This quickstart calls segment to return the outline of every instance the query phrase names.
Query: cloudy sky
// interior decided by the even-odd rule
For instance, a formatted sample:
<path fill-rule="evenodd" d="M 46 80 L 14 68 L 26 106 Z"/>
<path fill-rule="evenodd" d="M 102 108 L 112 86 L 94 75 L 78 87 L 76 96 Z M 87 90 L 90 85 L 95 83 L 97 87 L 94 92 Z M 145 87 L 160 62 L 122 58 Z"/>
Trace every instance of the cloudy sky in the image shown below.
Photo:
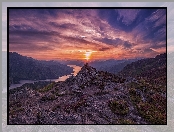
<path fill-rule="evenodd" d="M 15 52 L 38 59 L 54 60 L 57 59 L 76 59 L 85 60 L 85 54 L 90 55 L 90 60 L 99 59 L 119 59 L 143 57 L 153 57 L 158 54 L 166 52 L 166 9 L 157 9 L 9 9 L 9 51 Z"/>

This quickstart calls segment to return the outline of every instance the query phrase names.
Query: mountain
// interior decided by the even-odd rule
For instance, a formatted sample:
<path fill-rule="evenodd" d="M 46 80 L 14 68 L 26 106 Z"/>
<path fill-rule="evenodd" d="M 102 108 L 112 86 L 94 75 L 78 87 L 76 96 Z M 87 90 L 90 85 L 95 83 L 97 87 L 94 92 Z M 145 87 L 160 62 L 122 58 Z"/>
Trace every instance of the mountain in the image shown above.
<path fill-rule="evenodd" d="M 123 69 L 126 65 L 138 60 L 139 59 L 131 59 L 125 60 L 127 59 L 122 60 L 118 60 L 110 59 L 111 60 L 107 60 L 101 61 L 103 60 L 99 61 L 93 61 L 89 63 L 90 65 L 98 70 L 105 71 L 116 74 Z"/>
<path fill-rule="evenodd" d="M 72 76 L 64 81 L 60 82 L 53 82 L 45 86 L 38 88 L 32 88 L 28 85 L 22 86 L 21 88 L 13 89 L 9 91 L 9 124 L 166 124 L 166 94 L 153 88 L 150 84 L 144 81 L 137 79 L 133 77 L 123 77 L 104 71 L 99 71 L 95 68 L 89 65 L 90 64 L 85 64 L 81 69 L 76 76 Z"/>
<path fill-rule="evenodd" d="M 104 71 L 105 71 L 116 74 L 117 73 L 123 69 L 126 65 L 131 63 L 140 59 L 141 58 L 136 58 L 138 59 L 129 59 L 117 60 L 113 59 L 105 60 L 98 60 L 90 61 L 89 64 L 91 66 L 97 69 L 97 70 Z M 72 65 L 83 66 L 84 64 L 84 62 L 79 60 L 58 60 L 58 62 L 60 62 L 62 64 L 68 65 Z"/>
<path fill-rule="evenodd" d="M 83 66 L 84 64 L 84 62 L 79 60 L 58 60 L 59 63 L 66 65 L 70 65 Z"/>
<path fill-rule="evenodd" d="M 23 56 L 15 52 L 9 52 L 9 75 L 10 85 L 13 81 L 13 83 L 17 83 L 21 80 L 37 80 L 54 79 L 64 75 L 69 74 L 73 72 L 73 68 L 67 66 L 59 63 L 55 61 L 43 61 L 34 59 L 30 57 Z"/>

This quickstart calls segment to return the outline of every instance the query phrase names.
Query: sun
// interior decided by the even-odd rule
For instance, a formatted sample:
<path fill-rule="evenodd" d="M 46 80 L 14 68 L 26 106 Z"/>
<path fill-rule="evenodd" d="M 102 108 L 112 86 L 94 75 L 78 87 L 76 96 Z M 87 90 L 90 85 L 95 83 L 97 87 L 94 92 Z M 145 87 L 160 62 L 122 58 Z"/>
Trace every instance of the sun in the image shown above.
<path fill-rule="evenodd" d="M 92 53 L 92 51 L 86 51 L 84 55 L 85 55 L 85 59 L 88 61 L 89 60 Z"/>

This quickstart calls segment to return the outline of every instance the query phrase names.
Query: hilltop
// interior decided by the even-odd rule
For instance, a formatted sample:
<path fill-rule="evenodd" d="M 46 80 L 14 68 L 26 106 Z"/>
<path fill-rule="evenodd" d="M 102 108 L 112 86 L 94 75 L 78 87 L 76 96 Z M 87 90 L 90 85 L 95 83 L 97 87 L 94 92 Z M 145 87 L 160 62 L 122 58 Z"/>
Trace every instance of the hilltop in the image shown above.
<path fill-rule="evenodd" d="M 148 82 L 132 76 L 124 76 L 118 75 L 103 71 L 99 71 L 95 68 L 91 67 L 89 64 L 85 64 L 76 76 L 72 76 L 64 81 L 60 82 L 53 82 L 49 84 L 38 89 L 32 89 L 27 85 L 17 89 L 10 90 L 9 101 L 9 123 L 12 124 L 166 124 L 166 98 L 165 91 L 157 90 L 157 86 L 154 88 L 153 84 L 148 83 Z M 156 57 L 156 59 L 162 59 L 157 57 Z M 130 72 L 127 68 L 128 74 Z M 126 74 L 125 70 L 122 72 Z"/>

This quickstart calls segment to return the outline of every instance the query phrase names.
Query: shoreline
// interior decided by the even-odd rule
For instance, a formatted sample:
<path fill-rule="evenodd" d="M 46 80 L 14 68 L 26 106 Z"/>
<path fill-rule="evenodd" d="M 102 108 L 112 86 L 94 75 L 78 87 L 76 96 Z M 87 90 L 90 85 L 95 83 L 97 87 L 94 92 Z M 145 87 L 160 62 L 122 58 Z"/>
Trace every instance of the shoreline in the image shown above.
<path fill-rule="evenodd" d="M 25 84 L 28 83 L 32 83 L 42 81 L 52 81 L 56 82 L 60 81 L 64 81 L 68 78 L 73 75 L 76 76 L 79 71 L 80 71 L 81 67 L 79 66 L 73 65 L 69 65 L 67 66 L 73 67 L 73 72 L 71 74 L 62 76 L 56 79 L 52 79 L 38 80 L 22 80 L 18 81 L 21 83 L 17 84 L 10 84 L 12 85 L 8 88 L 9 90 L 12 89 L 19 87 L 20 87 Z"/>

